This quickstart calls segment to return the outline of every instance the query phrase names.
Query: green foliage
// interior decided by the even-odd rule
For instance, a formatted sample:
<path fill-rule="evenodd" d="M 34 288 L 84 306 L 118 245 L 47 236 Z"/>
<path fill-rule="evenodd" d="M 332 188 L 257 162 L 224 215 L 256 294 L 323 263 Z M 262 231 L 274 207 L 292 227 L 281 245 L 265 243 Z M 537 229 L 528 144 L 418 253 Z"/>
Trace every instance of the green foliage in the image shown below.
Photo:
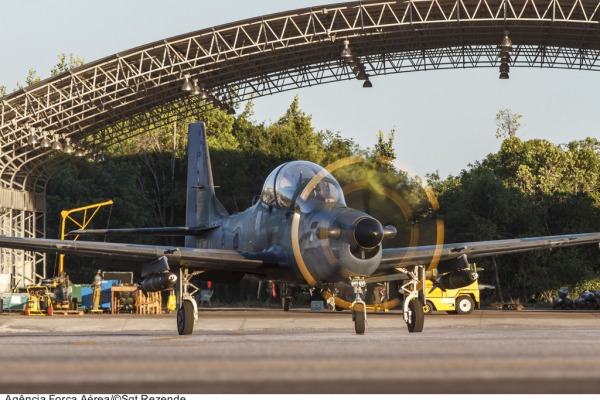
<path fill-rule="evenodd" d="M 25 79 L 25 83 L 29 86 L 37 83 L 41 81 L 41 79 L 38 75 L 36 70 L 32 68 L 31 67 L 28 71 L 28 75 Z M 23 88 L 22 87 L 18 82 L 17 85 L 21 90 Z"/>
<path fill-rule="evenodd" d="M 52 77 L 62 73 L 71 70 L 84 64 L 85 62 L 83 58 L 70 54 L 67 61 L 67 57 L 64 53 L 58 54 L 59 61 L 52 69 L 50 73 Z M 32 68 L 29 68 L 27 76 L 25 80 L 26 85 L 29 86 L 37 83 L 41 81 L 41 79 L 36 70 Z M 0 85 L 0 97 L 7 95 L 7 87 L 4 85 Z M 17 89 L 23 89 L 24 86 L 17 82 L 16 85 Z"/>
<path fill-rule="evenodd" d="M 503 108 L 498 111 L 496 118 L 496 123 L 497 127 L 496 134 L 496 138 L 511 138 L 515 137 L 520 125 L 519 119 L 523 116 L 513 112 L 507 108 Z"/>
<path fill-rule="evenodd" d="M 375 145 L 374 156 L 380 164 L 380 168 L 387 171 L 394 171 L 395 169 L 393 163 L 395 161 L 396 157 L 395 151 L 393 147 L 394 137 L 395 133 L 395 129 L 392 129 L 388 135 L 386 140 L 382 131 L 380 130 L 377 136 L 377 142 Z"/>
<path fill-rule="evenodd" d="M 572 285 L 568 285 L 566 286 L 569 291 L 571 297 L 574 299 L 578 298 L 584 291 L 588 291 L 593 292 L 600 290 L 600 277 L 594 277 L 577 283 Z"/>
<path fill-rule="evenodd" d="M 65 53 L 58 54 L 59 62 L 51 69 L 51 76 L 55 76 L 68 71 L 76 68 L 86 63 L 83 58 L 74 55 L 70 52 L 68 59 Z"/>
<path fill-rule="evenodd" d="M 473 165 L 459 176 L 441 180 L 437 174 L 429 175 L 429 181 L 439 198 L 444 216 L 447 242 L 501 239 L 598 231 L 600 224 L 600 203 L 598 194 L 600 187 L 600 142 L 591 138 L 562 145 L 555 145 L 544 139 L 522 140 L 515 136 L 519 115 L 515 115 L 504 109 L 498 114 L 505 123 L 502 127 L 504 139 L 498 152 Z M 564 286 L 572 286 L 598 275 L 600 271 L 600 256 L 595 246 L 579 246 L 572 248 L 558 249 L 552 252 L 542 251 L 497 257 L 499 277 L 504 292 L 511 298 L 527 301 L 533 298 L 549 300 L 557 289 Z M 490 283 L 494 280 L 491 268 L 484 268 L 481 282 Z M 481 265 L 486 265 L 488 261 L 482 260 Z"/>

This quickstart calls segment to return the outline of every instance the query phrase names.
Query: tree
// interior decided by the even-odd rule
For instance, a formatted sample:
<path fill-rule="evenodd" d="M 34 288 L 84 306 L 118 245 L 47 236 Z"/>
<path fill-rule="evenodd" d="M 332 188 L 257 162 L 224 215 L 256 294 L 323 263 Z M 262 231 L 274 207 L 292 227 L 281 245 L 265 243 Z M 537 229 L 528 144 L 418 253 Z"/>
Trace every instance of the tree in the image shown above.
<path fill-rule="evenodd" d="M 496 123 L 497 127 L 496 134 L 496 138 L 510 138 L 515 137 L 520 125 L 519 121 L 522 115 L 512 112 L 509 108 L 501 108 L 496 115 Z"/>
<path fill-rule="evenodd" d="M 84 64 L 85 62 L 83 58 L 69 54 L 69 59 L 64 53 L 58 54 L 59 62 L 51 69 L 51 76 L 55 76 L 61 73 L 71 70 Z M 26 86 L 30 86 L 37 83 L 41 81 L 41 79 L 36 70 L 32 68 L 29 68 L 27 77 L 25 79 Z M 7 89 L 5 85 L 0 85 L 0 97 L 7 95 Z M 17 89 L 23 89 L 23 87 L 18 81 L 16 84 Z"/>
<path fill-rule="evenodd" d="M 32 68 L 31 67 L 28 71 L 28 75 L 25 79 L 25 83 L 29 86 L 30 86 L 37 83 L 41 81 L 41 79 L 38 75 L 36 70 Z M 17 85 L 21 90 L 22 88 L 18 82 Z"/>
<path fill-rule="evenodd" d="M 70 52 L 68 61 L 65 53 L 58 54 L 59 62 L 51 69 L 51 76 L 55 76 L 73 69 L 85 64 L 85 62 L 83 58 L 74 55 Z"/>
<path fill-rule="evenodd" d="M 374 156 L 377 162 L 381 165 L 384 170 L 391 172 L 395 170 L 395 168 L 393 164 L 396 159 L 396 155 L 393 146 L 394 139 L 395 133 L 395 127 L 388 133 L 387 138 L 388 139 L 384 139 L 384 134 L 380 129 L 377 135 L 377 142 L 374 149 Z"/>
<path fill-rule="evenodd" d="M 510 111 L 501 115 L 511 124 L 505 124 L 506 134 L 498 152 L 487 156 L 484 160 L 475 163 L 461 173 L 458 181 L 454 177 L 442 182 L 434 175 L 434 184 L 444 215 L 447 241 L 454 242 L 511 238 L 574 233 L 595 231 L 600 225 L 600 203 L 598 193 L 600 186 L 600 141 L 591 138 L 562 145 L 556 145 L 544 139 L 522 140 L 515 135 L 518 124 L 513 124 L 520 116 L 512 117 Z M 494 280 L 487 270 L 482 273 L 482 281 L 501 280 L 505 293 L 511 298 L 519 298 L 526 301 L 533 297 L 547 299 L 562 286 L 571 286 L 599 273 L 600 257 L 594 249 L 583 247 L 561 249 L 551 252 L 533 252 L 516 255 L 497 256 L 498 273 Z M 480 260 L 482 266 L 489 266 L 489 260 Z"/>

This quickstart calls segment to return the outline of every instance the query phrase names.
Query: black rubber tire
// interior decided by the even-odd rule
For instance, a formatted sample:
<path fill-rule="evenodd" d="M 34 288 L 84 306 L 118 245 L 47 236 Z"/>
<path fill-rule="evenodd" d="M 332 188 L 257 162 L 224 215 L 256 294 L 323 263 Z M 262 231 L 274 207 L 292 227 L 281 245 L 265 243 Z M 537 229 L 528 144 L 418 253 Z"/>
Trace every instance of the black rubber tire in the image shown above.
<path fill-rule="evenodd" d="M 191 335 L 193 331 L 194 325 L 194 309 L 193 304 L 189 301 L 183 301 L 182 306 L 178 309 L 177 316 L 177 327 L 179 335 Z"/>
<path fill-rule="evenodd" d="M 423 306 L 420 300 L 414 299 L 409 302 L 410 319 L 407 323 L 407 327 L 409 332 L 422 332 L 424 325 L 424 315 Z"/>
<path fill-rule="evenodd" d="M 365 313 L 362 304 L 357 304 L 354 308 L 353 313 L 353 317 L 355 325 L 355 330 L 356 334 L 364 334 L 365 330 Z"/>
<path fill-rule="evenodd" d="M 429 301 L 426 301 L 426 303 L 423 307 L 424 314 L 428 315 L 432 314 L 432 312 L 434 309 L 433 303 Z"/>
<path fill-rule="evenodd" d="M 456 312 L 461 315 L 465 315 L 469 314 L 474 310 L 475 306 L 473 299 L 469 296 L 463 295 L 465 296 L 460 296 L 456 299 L 455 306 Z"/>
<path fill-rule="evenodd" d="M 290 300 L 288 297 L 284 296 L 283 298 L 282 296 L 282 307 L 283 311 L 289 311 L 290 305 Z"/>

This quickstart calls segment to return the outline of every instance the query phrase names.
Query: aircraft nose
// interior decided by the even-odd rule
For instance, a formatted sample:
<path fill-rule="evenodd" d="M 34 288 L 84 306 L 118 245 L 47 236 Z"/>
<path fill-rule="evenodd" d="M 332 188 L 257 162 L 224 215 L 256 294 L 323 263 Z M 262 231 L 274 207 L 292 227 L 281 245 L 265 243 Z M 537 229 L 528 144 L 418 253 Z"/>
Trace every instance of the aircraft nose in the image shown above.
<path fill-rule="evenodd" d="M 357 244 L 363 248 L 367 249 L 371 249 L 378 246 L 384 238 L 384 231 L 383 227 L 379 221 L 373 218 L 360 218 L 354 225 L 354 238 Z"/>

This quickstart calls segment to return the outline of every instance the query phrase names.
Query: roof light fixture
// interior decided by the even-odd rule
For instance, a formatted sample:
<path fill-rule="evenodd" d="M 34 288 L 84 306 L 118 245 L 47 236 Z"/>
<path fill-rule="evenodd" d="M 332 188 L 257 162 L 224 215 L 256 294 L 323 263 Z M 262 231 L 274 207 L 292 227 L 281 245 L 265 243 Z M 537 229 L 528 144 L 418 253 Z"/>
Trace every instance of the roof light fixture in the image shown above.
<path fill-rule="evenodd" d="M 502 43 L 498 46 L 501 50 L 498 56 L 500 59 L 500 65 L 499 70 L 500 74 L 499 79 L 509 79 L 509 74 L 510 69 L 509 65 L 511 61 L 510 52 L 512 49 L 512 42 L 508 35 L 510 31 L 506 30 L 504 32 L 504 37 L 501 42 Z"/>
<path fill-rule="evenodd" d="M 72 140 L 68 137 L 67 137 L 64 139 L 66 143 L 63 149 L 64 152 L 68 154 L 72 154 L 74 151 L 74 149 L 70 142 Z"/>
<path fill-rule="evenodd" d="M 506 30 L 504 32 L 505 35 L 502 41 L 500 46 L 502 49 L 502 50 L 507 52 L 512 51 L 512 42 L 508 35 L 510 31 Z"/>
<path fill-rule="evenodd" d="M 373 84 L 369 81 L 369 77 L 366 72 L 364 66 L 361 62 L 352 52 L 349 46 L 349 42 L 346 38 L 344 41 L 344 47 L 341 52 L 341 56 L 343 60 L 350 68 L 357 79 L 365 81 L 363 85 L 364 88 L 371 88 Z"/>
<path fill-rule="evenodd" d="M 63 150 L 63 147 L 61 143 L 60 142 L 60 138 L 58 134 L 54 133 L 54 131 L 51 131 L 51 134 L 52 132 L 54 138 L 54 142 L 52 144 L 52 150 Z"/>
<path fill-rule="evenodd" d="M 193 89 L 192 94 L 195 95 L 199 95 L 201 92 L 200 86 L 198 84 L 198 79 L 194 79 L 193 82 Z"/>
<path fill-rule="evenodd" d="M 46 131 L 42 131 L 42 139 L 40 142 L 40 146 L 43 148 L 48 148 L 52 145 L 49 139 L 48 140 L 48 135 Z"/>
<path fill-rule="evenodd" d="M 341 56 L 344 61 L 351 60 L 353 57 L 353 55 L 350 48 L 349 47 L 349 42 L 346 38 L 343 43 L 344 43 L 344 47 L 341 53 Z"/>
<path fill-rule="evenodd" d="M 39 142 L 36 135 L 35 134 L 35 128 L 30 128 L 30 133 L 28 137 L 28 144 L 33 146 L 34 145 L 38 144 Z"/>
<path fill-rule="evenodd" d="M 190 82 L 190 74 L 186 74 L 184 75 L 185 81 L 182 86 L 181 90 L 188 93 L 192 91 L 193 89 L 193 87 L 191 83 Z"/>

